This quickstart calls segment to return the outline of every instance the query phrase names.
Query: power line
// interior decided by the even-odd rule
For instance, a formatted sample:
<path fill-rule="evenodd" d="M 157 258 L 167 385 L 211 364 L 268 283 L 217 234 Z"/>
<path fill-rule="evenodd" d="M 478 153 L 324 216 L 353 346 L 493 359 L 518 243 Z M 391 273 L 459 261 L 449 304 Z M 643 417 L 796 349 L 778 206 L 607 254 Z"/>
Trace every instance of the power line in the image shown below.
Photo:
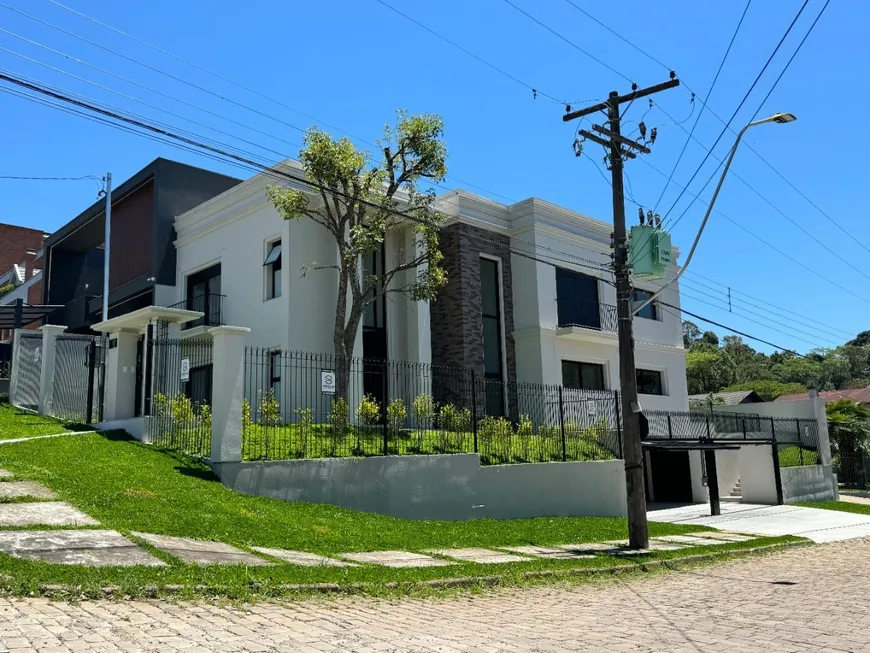
<path fill-rule="evenodd" d="M 176 54 L 75 9 L 67 6 L 56 0 L 47 0 L 55 5 L 78 16 L 132 40 L 161 54 L 181 62 L 229 84 L 306 118 L 307 119 L 343 134 L 357 141 L 373 147 L 375 143 L 359 137 L 339 127 L 300 110 L 272 97 Z M 306 131 L 301 128 L 245 104 L 226 97 L 220 94 L 154 67 L 144 64 L 139 64 L 214 96 L 300 131 Z M 140 63 L 139 61 L 121 53 L 107 48 L 86 38 L 13 8 L 7 7 L 40 22 L 123 58 Z M 513 203 L 514 199 L 448 174 L 446 178 L 468 187 L 480 190 L 492 196 L 500 197 Z M 300 146 L 286 141 L 296 147 Z M 435 184 L 445 188 L 442 184 Z"/>
<path fill-rule="evenodd" d="M 752 0 L 748 0 L 728 45 L 705 97 L 701 102 L 701 108 L 689 132 L 689 136 L 684 143 L 679 155 L 665 183 L 659 196 L 654 205 L 653 212 L 655 213 L 679 165 L 706 106 L 706 104 L 709 100 L 721 73 L 745 18 Z M 567 0 L 571 5 L 576 7 L 571 0 Z M 585 14 L 590 15 L 578 7 L 577 8 Z M 682 122 L 677 125 L 682 127 Z"/>
<path fill-rule="evenodd" d="M 546 93 L 522 80 L 471 51 L 412 17 L 383 0 L 375 0 L 380 4 L 448 44 L 505 77 L 531 91 L 534 97 L 540 96 L 553 102 L 564 105 L 566 102 Z"/>
<path fill-rule="evenodd" d="M 13 180 L 23 180 L 46 181 L 67 181 L 90 180 L 100 180 L 100 178 L 94 175 L 90 175 L 75 177 L 42 176 L 20 176 L 0 175 L 0 179 Z"/>
<path fill-rule="evenodd" d="M 834 218 L 803 192 L 797 185 L 792 182 L 748 142 L 742 145 L 748 149 L 801 197 L 846 236 L 870 254 L 870 248 L 859 240 L 852 231 L 844 227 Z M 671 70 L 671 68 L 637 45 L 632 41 L 626 38 L 583 9 L 571 0 L 565 0 L 569 4 L 615 36 L 666 70 Z M 701 101 L 703 107 L 730 131 L 735 134 L 737 133 L 713 108 L 708 105 L 706 99 Z M 692 90 L 682 77 L 684 87 L 691 92 Z"/>
<path fill-rule="evenodd" d="M 765 72 L 804 10 L 810 0 L 804 0 L 803 4 L 790 24 L 785 33 L 780 40 L 751 85 L 734 111 L 712 146 L 689 180 L 683 187 L 684 188 L 663 217 L 665 221 L 691 184 L 709 157 L 711 152 L 718 144 L 726 132 L 728 127 L 734 119 Z"/>
<path fill-rule="evenodd" d="M 732 295 L 730 301 L 734 308 L 738 308 L 738 304 L 746 305 L 754 314 L 763 313 L 790 320 L 801 326 L 807 327 L 840 341 L 845 337 L 852 337 L 850 333 L 834 328 L 829 328 L 823 323 L 817 322 L 796 314 L 797 317 L 786 315 L 781 311 L 776 311 L 766 306 L 749 301 L 741 297 L 736 297 Z M 726 295 L 725 291 L 685 276 L 680 279 L 680 283 L 689 283 L 716 294 L 711 295 L 691 286 L 690 289 L 708 296 L 713 296 L 724 304 L 729 301 L 721 297 Z"/>
<path fill-rule="evenodd" d="M 323 187 L 315 182 L 281 171 L 265 167 L 255 161 L 250 161 L 233 154 L 221 151 L 213 147 L 124 116 L 107 111 L 103 109 L 38 86 L 12 76 L 0 73 L 0 79 L 10 82 L 28 89 L 71 104 L 94 111 L 100 114 L 158 134 L 197 148 L 204 149 L 211 153 L 224 156 L 251 168 L 265 173 L 270 176 L 293 180 L 310 187 Z M 384 208 L 370 202 L 362 201 L 361 203 L 370 205 L 375 208 L 417 222 L 429 224 L 415 216 L 389 208 Z M 590 268 L 599 271 L 608 271 L 606 267 L 593 262 L 592 266 L 572 261 L 568 262 L 574 265 Z M 782 348 L 761 339 L 746 335 L 777 348 Z M 522 241 L 536 248 L 541 246 L 526 241 Z M 582 257 L 571 257 L 580 260 L 589 260 Z M 603 282 L 613 284 L 608 280 L 603 278 Z M 725 325 L 721 327 L 734 331 Z M 524 253 L 511 250 L 519 255 Z"/>
<path fill-rule="evenodd" d="M 816 271 L 810 268 L 800 261 L 778 248 L 774 245 L 756 234 L 752 232 L 716 207 L 714 210 L 724 218 L 767 246 L 794 263 L 800 267 L 810 272 L 819 278 L 847 293 L 849 295 L 870 304 L 870 299 L 868 299 L 856 294 L 851 290 Z M 668 175 L 657 168 L 644 158 L 642 158 L 643 162 L 664 177 Z M 700 199 L 699 195 L 689 192 L 690 196 L 698 200 Z M 676 181 L 672 183 L 679 186 Z"/>
<path fill-rule="evenodd" d="M 507 4 L 564 42 L 571 46 L 602 66 L 621 77 L 630 83 L 635 81 L 625 75 L 563 35 L 519 7 L 510 0 L 502 0 Z M 382 0 L 377 0 L 378 2 L 382 2 Z"/>
<path fill-rule="evenodd" d="M 751 120 L 754 120 L 781 80 L 787 70 L 788 70 L 795 58 L 814 29 L 819 20 L 824 13 L 831 0 L 827 0 L 811 25 L 785 65 L 753 115 Z M 711 176 L 704 185 L 701 192 L 713 179 L 723 163 L 721 161 L 720 164 L 713 172 Z M 673 229 L 687 212 L 692 203 L 690 203 L 680 216 L 672 225 L 671 229 Z M 718 142 L 718 138 L 717 141 L 710 149 L 702 162 L 701 167 L 703 164 L 712 153 L 713 150 Z M 724 135 L 724 129 L 720 136 L 720 139 L 723 133 Z M 700 165 L 696 173 L 700 171 Z"/>

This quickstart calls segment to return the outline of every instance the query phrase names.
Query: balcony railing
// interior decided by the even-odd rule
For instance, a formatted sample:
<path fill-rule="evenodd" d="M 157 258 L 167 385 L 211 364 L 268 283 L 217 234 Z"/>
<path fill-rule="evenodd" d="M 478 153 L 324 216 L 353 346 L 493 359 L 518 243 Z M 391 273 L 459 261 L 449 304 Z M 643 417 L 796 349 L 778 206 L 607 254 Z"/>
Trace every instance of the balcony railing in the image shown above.
<path fill-rule="evenodd" d="M 219 326 L 224 324 L 223 319 L 223 302 L 225 295 L 210 293 L 189 297 L 183 301 L 169 306 L 169 308 L 176 308 L 202 312 L 204 317 L 186 323 L 182 326 L 182 330 L 190 329 L 202 326 Z"/>
<path fill-rule="evenodd" d="M 599 331 L 618 331 L 617 306 L 602 304 L 592 305 L 590 301 L 577 298 L 557 298 L 559 328 L 568 327 L 581 328 Z"/>

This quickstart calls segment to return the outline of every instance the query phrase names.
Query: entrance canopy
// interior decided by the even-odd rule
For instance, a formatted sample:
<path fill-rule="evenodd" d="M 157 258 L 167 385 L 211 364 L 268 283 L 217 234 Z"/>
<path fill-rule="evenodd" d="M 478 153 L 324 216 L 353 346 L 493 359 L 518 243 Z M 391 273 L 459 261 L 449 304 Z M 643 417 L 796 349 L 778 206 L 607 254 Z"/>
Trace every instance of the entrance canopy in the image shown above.
<path fill-rule="evenodd" d="M 42 319 L 60 309 L 65 307 L 57 305 L 37 305 L 7 304 L 5 305 L 0 305 L 0 329 L 14 329 L 21 328 L 26 325 Z"/>
<path fill-rule="evenodd" d="M 182 324 L 199 319 L 204 316 L 204 312 L 173 308 L 150 306 L 103 321 L 92 326 L 93 330 L 105 333 L 115 333 L 123 331 L 134 331 L 138 332 L 146 328 L 148 324 L 159 321 L 164 322 Z"/>

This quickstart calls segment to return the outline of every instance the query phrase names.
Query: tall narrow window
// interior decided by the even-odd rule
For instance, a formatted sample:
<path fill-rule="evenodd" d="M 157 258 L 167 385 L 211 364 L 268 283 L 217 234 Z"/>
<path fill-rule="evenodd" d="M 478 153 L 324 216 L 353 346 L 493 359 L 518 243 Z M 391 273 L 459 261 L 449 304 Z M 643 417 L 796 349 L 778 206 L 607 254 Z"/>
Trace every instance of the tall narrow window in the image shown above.
<path fill-rule="evenodd" d="M 270 244 L 268 253 L 263 265 L 266 269 L 266 299 L 273 299 L 281 296 L 282 292 L 281 269 L 282 271 L 282 248 L 281 241 L 277 240 Z"/>
<path fill-rule="evenodd" d="M 480 267 L 483 333 L 483 348 L 484 370 L 486 385 L 486 414 L 500 416 L 504 414 L 503 369 L 502 343 L 501 298 L 498 261 L 480 258 Z"/>
<path fill-rule="evenodd" d="M 275 399 L 280 401 L 281 395 L 282 361 L 282 353 L 279 351 L 269 353 L 269 385 L 274 394 Z"/>

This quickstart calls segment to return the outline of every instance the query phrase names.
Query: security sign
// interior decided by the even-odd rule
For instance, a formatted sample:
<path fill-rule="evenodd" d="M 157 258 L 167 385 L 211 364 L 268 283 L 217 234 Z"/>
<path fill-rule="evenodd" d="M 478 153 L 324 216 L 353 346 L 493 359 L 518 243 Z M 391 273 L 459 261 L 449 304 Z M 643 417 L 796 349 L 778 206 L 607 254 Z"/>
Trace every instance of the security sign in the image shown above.
<path fill-rule="evenodd" d="M 321 370 L 321 389 L 322 393 L 330 394 L 334 394 L 336 385 L 335 372 L 331 370 Z"/>
<path fill-rule="evenodd" d="M 180 363 L 180 367 L 181 381 L 185 382 L 189 381 L 190 375 L 190 358 L 182 358 Z"/>

